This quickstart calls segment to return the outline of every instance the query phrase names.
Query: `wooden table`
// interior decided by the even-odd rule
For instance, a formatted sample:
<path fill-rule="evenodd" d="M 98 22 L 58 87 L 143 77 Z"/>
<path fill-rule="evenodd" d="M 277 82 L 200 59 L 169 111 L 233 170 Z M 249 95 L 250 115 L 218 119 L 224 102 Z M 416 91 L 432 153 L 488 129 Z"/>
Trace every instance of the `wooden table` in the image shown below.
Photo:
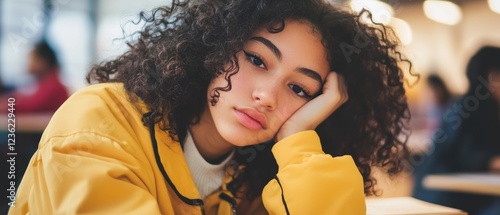
<path fill-rule="evenodd" d="M 412 197 L 391 197 L 389 198 L 367 198 L 366 201 L 367 211 L 367 215 L 467 215 L 467 213 L 460 210 L 439 205 L 419 200 Z"/>
<path fill-rule="evenodd" d="M 500 174 L 496 173 L 458 173 L 456 174 L 451 174 L 429 175 L 424 178 L 423 182 L 423 186 L 430 189 L 453 191 L 470 193 L 491 195 L 500 196 Z"/>

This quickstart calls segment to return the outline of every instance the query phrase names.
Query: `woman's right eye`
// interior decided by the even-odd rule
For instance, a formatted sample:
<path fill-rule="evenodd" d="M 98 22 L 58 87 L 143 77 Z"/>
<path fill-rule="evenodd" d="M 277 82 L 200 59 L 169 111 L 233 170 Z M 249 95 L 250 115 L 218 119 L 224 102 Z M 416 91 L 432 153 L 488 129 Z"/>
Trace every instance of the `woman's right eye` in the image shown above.
<path fill-rule="evenodd" d="M 242 52 L 244 52 L 246 57 L 249 62 L 257 66 L 257 67 L 264 68 L 265 68 L 264 61 L 263 63 L 262 59 L 257 56 L 253 54 L 251 54 L 245 51 Z"/>

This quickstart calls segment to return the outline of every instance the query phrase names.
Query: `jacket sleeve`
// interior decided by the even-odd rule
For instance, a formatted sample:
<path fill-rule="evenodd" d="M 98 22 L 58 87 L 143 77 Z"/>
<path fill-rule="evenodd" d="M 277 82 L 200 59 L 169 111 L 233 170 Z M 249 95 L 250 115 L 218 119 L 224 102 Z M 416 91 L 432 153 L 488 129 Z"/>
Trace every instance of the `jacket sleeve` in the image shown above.
<path fill-rule="evenodd" d="M 319 138 L 315 131 L 311 130 L 298 133 L 285 138 L 277 143 L 272 150 L 279 167 L 276 177 L 267 184 L 264 189 L 262 195 L 265 208 L 271 214 L 347 214 L 351 215 L 366 214 L 366 210 L 363 179 L 351 156 L 333 157 L 323 152 L 321 146 Z"/>
<path fill-rule="evenodd" d="M 79 133 L 63 137 L 52 137 L 40 147 L 31 160 L 28 169 L 28 178 L 24 177 L 20 189 L 28 189 L 27 192 L 21 192 L 20 203 L 26 202 L 29 208 L 22 206 L 11 209 L 10 214 L 26 214 L 27 210 L 32 214 L 161 214 L 156 198 L 151 194 L 140 176 L 146 174 L 137 159 L 123 149 L 124 146 L 113 140 L 93 133 Z"/>

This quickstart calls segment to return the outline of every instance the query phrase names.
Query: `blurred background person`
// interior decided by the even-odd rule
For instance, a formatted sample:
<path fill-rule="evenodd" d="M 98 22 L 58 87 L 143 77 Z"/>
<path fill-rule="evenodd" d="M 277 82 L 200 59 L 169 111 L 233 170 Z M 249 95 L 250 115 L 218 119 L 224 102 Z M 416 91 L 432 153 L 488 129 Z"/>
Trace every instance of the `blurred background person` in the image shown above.
<path fill-rule="evenodd" d="M 25 87 L 19 88 L 9 93 L 2 95 L 0 99 L 3 107 L 7 107 L 6 103 L 9 98 L 15 98 L 15 114 L 30 113 L 37 113 L 41 112 L 48 113 L 54 113 L 58 108 L 69 96 L 67 88 L 60 82 L 59 73 L 60 68 L 56 53 L 49 45 L 46 41 L 42 40 L 34 45 L 34 47 L 28 57 L 27 71 L 35 78 L 35 84 Z M 6 112 L 7 108 L 0 108 L 0 112 Z"/>
<path fill-rule="evenodd" d="M 426 116 L 427 120 L 426 119 L 426 128 L 432 131 L 438 127 L 441 120 L 444 112 L 451 101 L 453 97 L 451 93 L 443 80 L 439 75 L 435 74 L 430 74 L 426 80 L 426 87 L 427 85 L 425 96 L 428 96 L 430 101 L 427 106 Z"/>
<path fill-rule="evenodd" d="M 494 47 L 483 47 L 471 58 L 467 66 L 467 77 L 470 85 L 466 94 L 447 108 L 443 115 L 439 130 L 433 138 L 433 150 L 429 150 L 423 161 L 422 165 L 416 167 L 413 196 L 422 200 L 443 205 L 461 209 L 472 215 L 481 214 L 496 215 L 500 214 L 499 201 L 492 196 L 461 193 L 426 189 L 422 184 L 423 177 L 430 174 L 499 171 L 500 153 L 500 113 L 499 109 L 500 99 L 500 48 Z"/>
<path fill-rule="evenodd" d="M 411 130 L 411 134 L 408 140 L 408 144 L 411 151 L 411 155 L 410 162 L 412 166 L 419 165 L 423 157 L 432 145 L 432 137 L 439 127 L 444 112 L 452 100 L 454 96 L 451 92 L 442 78 L 436 73 L 431 72 L 414 90 L 418 91 L 418 95 L 410 96 L 409 106 L 412 118 L 409 125 L 409 130 Z"/>
<path fill-rule="evenodd" d="M 39 118 L 26 118 L 27 115 L 37 114 L 46 115 L 44 114 L 52 115 L 68 97 L 68 93 L 67 89 L 61 82 L 59 78 L 60 68 L 56 53 L 49 45 L 48 43 L 42 40 L 34 45 L 28 56 L 27 69 L 30 75 L 34 77 L 35 81 L 32 85 L 15 89 L 3 94 L 0 97 L 0 113 L 6 116 L 8 112 L 8 104 L 9 98 L 15 98 L 14 112 L 16 121 L 15 142 L 15 152 L 20 155 L 16 157 L 15 167 L 16 187 L 18 186 L 20 180 L 23 176 L 32 154 L 36 151 L 39 142 L 42 135 L 43 129 L 26 131 L 21 129 L 21 125 L 34 124 L 40 124 L 40 122 L 34 122 Z M 9 132 L 2 130 L 0 133 L 2 147 L 0 151 L 4 155 L 8 153 L 7 141 Z M 0 214 L 6 214 L 8 209 L 7 201 L 4 197 L 0 210 Z M 3 162 L 1 168 L 3 172 L 9 172 L 9 167 L 7 162 Z M 1 180 L 1 184 L 10 184 L 10 180 L 6 177 Z M 24 114 L 25 118 L 21 118 Z M 44 121 L 43 123 L 49 123 Z"/>

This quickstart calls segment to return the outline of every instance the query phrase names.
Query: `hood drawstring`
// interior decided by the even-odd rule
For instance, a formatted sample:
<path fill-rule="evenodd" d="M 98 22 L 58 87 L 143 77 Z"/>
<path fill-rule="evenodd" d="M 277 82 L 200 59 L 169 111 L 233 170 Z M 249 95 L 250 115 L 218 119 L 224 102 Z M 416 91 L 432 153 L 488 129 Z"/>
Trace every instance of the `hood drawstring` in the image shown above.
<path fill-rule="evenodd" d="M 236 203 L 235 199 L 230 196 L 227 194 L 223 192 L 221 193 L 220 193 L 219 197 L 223 200 L 229 203 L 231 207 L 232 213 L 232 215 L 236 215 Z"/>
<path fill-rule="evenodd" d="M 177 189 L 169 177 L 165 170 L 163 165 L 162 164 L 158 150 L 158 147 L 155 135 L 155 132 L 154 123 L 150 123 L 149 126 L 151 139 L 155 157 L 157 165 L 168 184 L 173 190 L 178 197 L 185 203 L 189 205 L 196 206 L 200 206 L 202 214 L 205 215 L 204 204 L 202 199 L 191 199 L 182 195 Z"/>

